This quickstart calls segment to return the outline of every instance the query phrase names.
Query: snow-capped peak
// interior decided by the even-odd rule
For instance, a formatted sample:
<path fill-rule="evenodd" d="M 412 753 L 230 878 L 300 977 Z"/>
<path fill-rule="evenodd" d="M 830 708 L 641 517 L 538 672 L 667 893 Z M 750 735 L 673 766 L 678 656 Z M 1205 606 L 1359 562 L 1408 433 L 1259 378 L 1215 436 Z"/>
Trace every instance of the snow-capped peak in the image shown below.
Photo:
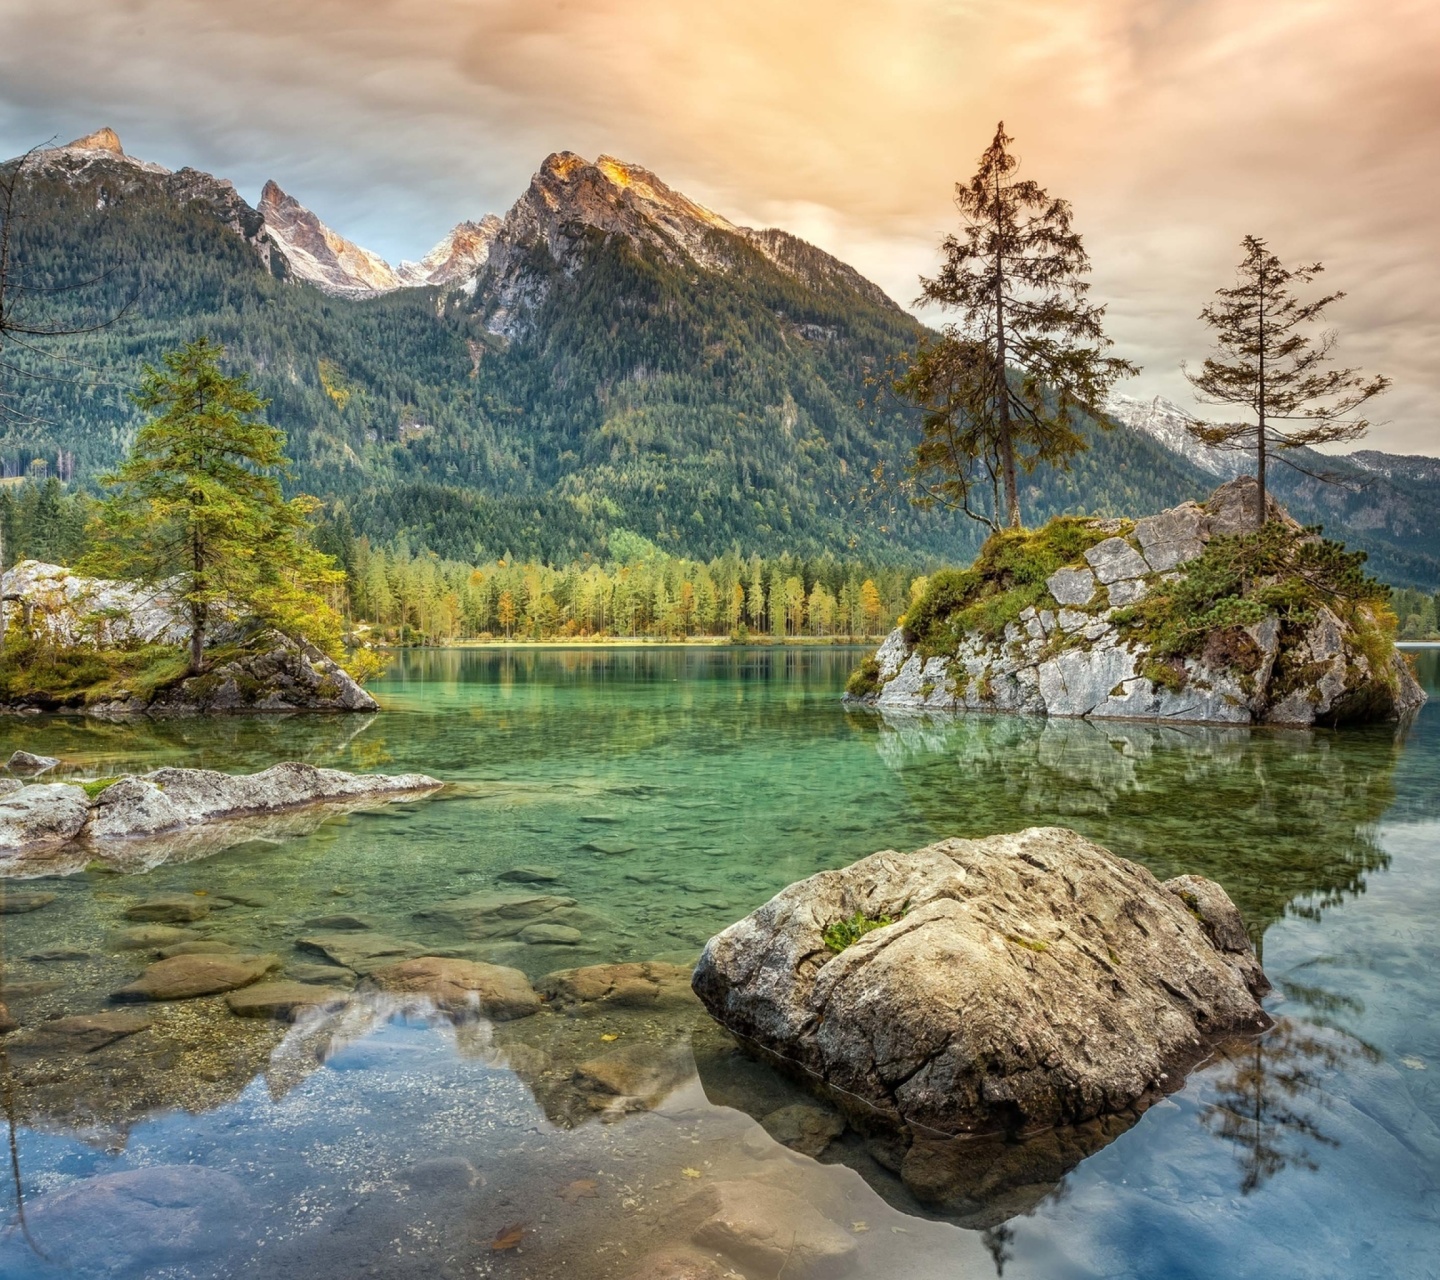
<path fill-rule="evenodd" d="M 351 297 L 368 296 L 400 288 L 403 282 L 392 267 L 377 255 L 351 242 L 329 228 L 312 212 L 286 193 L 272 179 L 263 188 L 259 208 L 271 237 L 281 247 L 295 276 L 314 284 L 324 292 Z"/>
<path fill-rule="evenodd" d="M 66 150 L 96 150 L 109 152 L 119 156 L 124 156 L 124 151 L 119 138 L 115 131 L 107 126 L 68 143 L 61 149 Z"/>
<path fill-rule="evenodd" d="M 491 247 L 502 227 L 501 219 L 490 213 L 479 222 L 466 221 L 457 225 L 419 262 L 403 261 L 396 272 L 404 285 L 416 287 L 457 284 L 471 279 L 488 259 Z"/>
<path fill-rule="evenodd" d="M 1147 434 L 1172 452 L 1178 454 L 1209 473 L 1224 478 L 1232 478 L 1242 472 L 1243 455 L 1213 447 L 1195 438 L 1188 429 L 1197 419 L 1178 405 L 1159 396 L 1148 400 L 1114 393 L 1105 405 L 1106 413 L 1117 422 Z"/>

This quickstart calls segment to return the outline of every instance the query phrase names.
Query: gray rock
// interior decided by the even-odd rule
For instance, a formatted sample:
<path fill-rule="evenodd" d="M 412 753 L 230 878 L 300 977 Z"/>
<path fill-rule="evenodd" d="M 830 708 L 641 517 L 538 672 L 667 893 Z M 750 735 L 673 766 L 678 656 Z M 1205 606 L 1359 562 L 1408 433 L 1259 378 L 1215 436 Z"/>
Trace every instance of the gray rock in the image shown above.
<path fill-rule="evenodd" d="M 9 854 L 27 852 L 41 848 L 63 846 L 78 837 L 89 815 L 90 800 L 81 787 L 64 784 L 34 784 L 0 797 L 0 860 Z"/>
<path fill-rule="evenodd" d="M 574 1071 L 575 1084 L 591 1095 L 593 1110 L 626 1110 L 653 1109 L 678 1089 L 695 1078 L 694 1059 L 686 1045 L 642 1041 L 622 1045 L 577 1064 Z"/>
<path fill-rule="evenodd" d="M 501 1021 L 527 1017 L 540 1010 L 540 998 L 523 973 L 512 968 L 457 959 L 425 956 L 377 969 L 367 977 L 366 986 L 389 994 L 422 996 L 453 1016 L 480 1014 Z"/>
<path fill-rule="evenodd" d="M 821 1278 L 842 1275 L 854 1269 L 857 1247 L 853 1237 L 798 1196 L 782 1188 L 749 1180 L 717 1182 L 701 1192 L 701 1204 L 710 1214 L 694 1233 L 694 1243 L 726 1255 L 737 1263 L 765 1275 L 780 1275 L 782 1267 L 788 1276 Z"/>
<path fill-rule="evenodd" d="M 177 895 L 149 899 L 133 905 L 124 912 L 125 918 L 134 921 L 169 924 L 191 923 L 202 919 L 209 915 L 210 909 L 208 904 L 193 895 Z"/>
<path fill-rule="evenodd" d="M 1125 538 L 1116 536 L 1106 539 L 1085 552 L 1084 557 L 1094 571 L 1096 578 L 1102 583 L 1107 585 L 1121 580 L 1142 577 L 1151 572 L 1151 568 Z"/>
<path fill-rule="evenodd" d="M 38 774 L 54 768 L 61 763 L 58 758 L 35 754 L 22 750 L 16 750 L 8 759 L 7 766 L 13 773 L 28 774 Z"/>
<path fill-rule="evenodd" d="M 625 1273 L 623 1280 L 745 1280 L 740 1274 L 721 1264 L 715 1258 L 693 1250 L 673 1248 L 666 1248 L 644 1257 L 633 1270 Z"/>
<path fill-rule="evenodd" d="M 1262 1031 L 1271 1023 L 1256 999 L 1269 986 L 1251 949 L 1219 951 L 1197 913 L 1147 871 L 1062 828 L 1037 828 L 980 840 L 948 840 L 910 854 L 884 852 L 797 883 L 708 943 L 693 977 L 696 992 L 720 1023 L 813 1081 L 840 1108 L 873 1123 L 882 1119 L 929 1136 L 1029 1130 L 1142 1108 L 1179 1085 L 1216 1038 Z M 856 913 L 897 915 L 908 902 L 908 914 L 835 955 L 821 940 L 826 925 Z M 1223 889 L 1190 885 L 1207 920 L 1225 919 Z"/>
<path fill-rule="evenodd" d="M 1117 581 L 1109 585 L 1109 604 L 1115 608 L 1122 608 L 1136 603 L 1145 597 L 1148 592 L 1148 585 L 1144 579 L 1135 578 Z"/>
<path fill-rule="evenodd" d="M 1058 570 L 1047 579 L 1046 586 L 1057 603 L 1063 606 L 1086 606 L 1095 595 L 1096 581 L 1094 573 L 1084 568 L 1063 568 Z"/>
<path fill-rule="evenodd" d="M 1135 524 L 1134 535 L 1150 568 L 1156 572 L 1168 572 L 1202 554 L 1208 532 L 1204 512 L 1195 502 L 1187 502 L 1159 514 L 1143 518 Z"/>
<path fill-rule="evenodd" d="M 209 770 L 164 768 L 147 775 L 122 777 L 91 799 L 81 787 L 67 785 L 29 786 L 0 797 L 0 856 L 62 846 L 76 839 L 100 846 L 114 840 L 161 835 L 227 820 L 283 813 L 312 806 L 361 807 L 427 795 L 444 784 L 424 775 L 359 775 L 288 761 L 252 775 L 232 775 Z"/>
<path fill-rule="evenodd" d="M 412 1165 L 401 1174 L 401 1179 L 413 1189 L 430 1192 L 457 1190 L 468 1190 L 483 1184 L 484 1178 L 471 1162 L 463 1157 L 453 1156 L 427 1159 Z"/>
<path fill-rule="evenodd" d="M 1255 477 L 1247 475 L 1239 477 L 1216 490 L 1205 504 L 1206 522 L 1210 536 L 1222 536 L 1248 533 L 1256 528 L 1259 509 L 1259 489 Z M 1271 494 L 1267 493 L 1267 519 L 1281 521 L 1293 528 L 1300 527 Z"/>
<path fill-rule="evenodd" d="M 271 955 L 240 956 L 202 955 L 177 955 L 151 964 L 137 980 L 113 993 L 112 999 L 123 1002 L 158 1001 L 185 999 L 231 991 L 255 982 L 280 964 L 279 956 Z"/>
<path fill-rule="evenodd" d="M 17 778 L 5 776 L 0 776 L 0 797 L 7 796 L 22 790 L 24 784 Z"/>

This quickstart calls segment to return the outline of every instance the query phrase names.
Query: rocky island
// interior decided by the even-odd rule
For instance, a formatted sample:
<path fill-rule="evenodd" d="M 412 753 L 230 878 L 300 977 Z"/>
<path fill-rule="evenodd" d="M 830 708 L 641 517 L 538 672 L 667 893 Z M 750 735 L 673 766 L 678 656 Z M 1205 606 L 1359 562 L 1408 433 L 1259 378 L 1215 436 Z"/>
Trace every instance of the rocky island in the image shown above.
<path fill-rule="evenodd" d="M 0 662 L 0 712 L 45 711 L 109 718 L 126 715 L 177 716 L 197 714 L 315 711 L 374 712 L 380 706 L 341 665 L 312 644 L 263 625 L 223 622 L 208 639 L 206 670 L 197 675 L 190 670 L 183 654 L 191 632 L 182 607 L 167 589 L 151 590 L 130 583 L 82 576 L 64 567 L 27 559 L 0 576 L 0 602 L 8 626 Z"/>
<path fill-rule="evenodd" d="M 1254 478 L 1244 476 L 1218 489 L 1203 506 L 1191 501 L 1144 519 L 1057 518 L 1038 531 L 1006 530 L 992 536 L 971 569 L 940 571 L 877 652 L 852 676 L 847 695 L 863 703 L 896 710 L 983 710 L 1055 716 L 1306 726 L 1404 719 L 1425 702 L 1425 695 L 1396 646 L 1387 589 L 1362 574 L 1363 558 L 1303 528 L 1270 499 L 1266 524 L 1257 530 L 1259 497 Z"/>

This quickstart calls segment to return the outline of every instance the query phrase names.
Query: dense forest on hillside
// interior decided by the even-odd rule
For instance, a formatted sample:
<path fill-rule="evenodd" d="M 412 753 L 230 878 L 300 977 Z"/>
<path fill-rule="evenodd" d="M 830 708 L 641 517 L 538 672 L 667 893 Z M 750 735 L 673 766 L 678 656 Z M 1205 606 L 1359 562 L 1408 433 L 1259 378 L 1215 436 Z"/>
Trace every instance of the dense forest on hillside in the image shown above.
<path fill-rule="evenodd" d="M 57 288 L 104 273 L 90 286 L 54 296 L 56 319 L 95 321 L 130 305 L 113 325 L 94 334 L 54 341 L 49 350 L 71 364 L 25 356 L 35 375 L 20 386 L 23 415 L 0 426 L 0 461 L 7 476 L 57 474 L 85 485 L 121 457 L 140 421 L 127 396 L 145 362 L 203 331 L 225 344 L 231 368 L 252 371 L 295 460 L 293 485 L 343 506 L 355 528 L 381 546 L 403 537 L 411 548 L 466 562 L 513 556 L 556 564 L 604 554 L 615 530 L 636 531 L 669 554 L 707 559 L 726 554 L 850 555 L 893 564 L 973 555 L 979 533 L 952 515 L 861 497 L 877 462 L 896 472 L 913 444 L 914 419 L 904 406 L 861 407 L 866 377 L 915 341 L 919 328 L 903 311 L 840 277 L 817 286 L 784 271 L 750 244 L 725 236 L 712 255 L 724 268 L 684 267 L 623 240 L 590 236 L 584 269 L 556 277 L 523 335 L 509 340 L 486 330 L 466 295 L 419 288 L 361 300 L 334 298 L 273 276 L 250 246 L 202 202 L 179 203 L 142 175 L 78 185 L 40 176 L 26 188 L 26 219 L 17 225 L 17 265 L 26 279 Z M 1135 432 L 1100 433 L 1073 473 L 1031 476 L 1026 517 L 1038 520 L 1059 511 L 1133 512 L 1180 500 L 1207 487 L 1187 465 Z M 789 255 L 817 252 L 792 239 Z M 540 253 L 535 270 L 558 270 Z"/>

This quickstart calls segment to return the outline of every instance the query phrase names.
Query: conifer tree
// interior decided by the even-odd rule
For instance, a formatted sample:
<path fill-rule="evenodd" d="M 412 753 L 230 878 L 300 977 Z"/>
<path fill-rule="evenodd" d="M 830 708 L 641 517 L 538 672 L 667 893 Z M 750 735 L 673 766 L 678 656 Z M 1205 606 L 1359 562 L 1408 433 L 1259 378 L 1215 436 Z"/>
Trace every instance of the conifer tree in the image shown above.
<path fill-rule="evenodd" d="M 922 301 L 961 313 L 959 322 L 945 326 L 939 338 L 921 346 L 894 384 L 896 392 L 922 407 L 922 438 L 911 469 L 922 506 L 951 506 L 996 529 L 1022 523 L 1017 470 L 1030 471 L 1042 463 L 1063 467 L 1088 445 L 1078 429 L 1077 414 L 1096 416 L 1115 379 L 1139 371 L 1127 361 L 1104 354 L 1113 345 L 1103 332 L 1104 308 L 1087 301 L 1089 263 L 1080 235 L 1071 228 L 1071 207 L 1032 181 L 1014 176 L 1018 165 L 1002 122 L 971 181 L 956 186 L 955 202 L 965 222 L 959 234 L 947 236 L 942 245 L 945 260 L 937 278 L 922 278 Z M 992 496 L 988 512 L 975 504 L 975 487 L 987 481 Z"/>
<path fill-rule="evenodd" d="M 1391 385 L 1386 376 L 1367 378 L 1352 368 L 1325 368 L 1337 339 L 1332 330 L 1313 337 L 1307 330 L 1344 292 L 1335 292 L 1304 304 L 1291 291 L 1293 284 L 1308 284 L 1325 268 L 1319 263 L 1287 269 L 1259 236 L 1245 236 L 1235 287 L 1216 290 L 1219 301 L 1202 308 L 1201 317 L 1215 331 L 1216 353 L 1205 360 L 1199 373 L 1185 372 L 1203 403 L 1245 408 L 1255 421 L 1229 424 L 1193 423 L 1188 430 L 1198 439 L 1217 448 L 1255 453 L 1259 494 L 1258 525 L 1266 521 L 1266 477 L 1268 456 L 1320 444 L 1358 440 L 1370 426 L 1356 411 Z"/>
<path fill-rule="evenodd" d="M 154 416 L 140 429 L 129 457 L 104 482 L 112 490 L 102 505 L 93 549 L 81 570 L 164 588 L 184 608 L 190 623 L 190 669 L 196 674 L 204 670 L 204 645 L 218 619 L 232 612 L 247 614 L 305 638 L 333 654 L 338 650 L 340 620 L 321 592 L 343 583 L 343 571 L 306 541 L 316 501 L 306 496 L 285 500 L 278 477 L 287 467 L 282 433 L 259 417 L 267 404 L 249 386 L 246 376 L 226 376 L 219 365 L 224 349 L 204 336 L 163 357 L 161 369 L 147 365 L 134 402 Z"/>

